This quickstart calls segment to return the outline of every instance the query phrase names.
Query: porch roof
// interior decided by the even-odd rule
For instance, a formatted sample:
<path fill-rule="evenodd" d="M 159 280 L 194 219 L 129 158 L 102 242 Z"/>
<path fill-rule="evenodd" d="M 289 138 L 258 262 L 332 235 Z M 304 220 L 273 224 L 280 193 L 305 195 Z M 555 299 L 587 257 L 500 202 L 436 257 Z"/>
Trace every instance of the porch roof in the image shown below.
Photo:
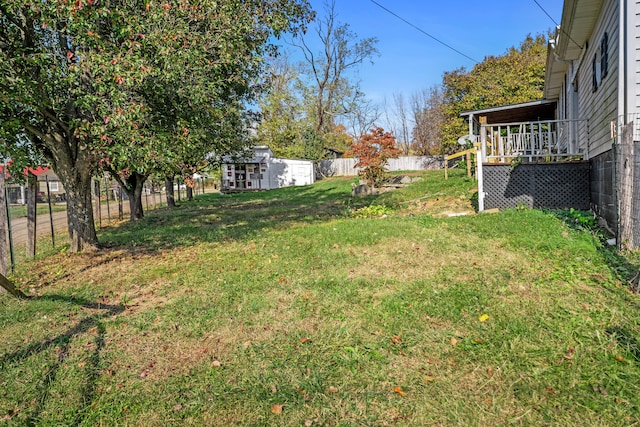
<path fill-rule="evenodd" d="M 470 115 L 477 116 L 486 116 L 488 124 L 512 123 L 521 122 L 526 122 L 544 120 L 551 120 L 555 119 L 556 101 L 542 100 L 538 100 L 525 103 L 501 106 L 478 110 L 468 111 L 462 112 L 460 115 L 468 119 Z"/>
<path fill-rule="evenodd" d="M 575 60 L 579 58 L 588 39 L 590 37 L 603 4 L 603 0 L 565 0 L 563 7 L 561 23 L 556 29 L 555 38 L 549 41 L 545 79 L 544 96 L 548 99 L 557 99 L 560 95 L 564 77 L 568 67 L 566 61 Z"/>

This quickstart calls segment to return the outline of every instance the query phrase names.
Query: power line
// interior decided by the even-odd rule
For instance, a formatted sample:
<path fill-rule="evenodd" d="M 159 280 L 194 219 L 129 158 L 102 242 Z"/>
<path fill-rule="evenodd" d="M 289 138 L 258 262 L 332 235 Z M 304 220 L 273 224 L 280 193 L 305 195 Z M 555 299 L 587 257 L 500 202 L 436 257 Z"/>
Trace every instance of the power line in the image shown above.
<path fill-rule="evenodd" d="M 581 49 L 583 49 L 583 46 L 582 46 L 575 41 L 557 22 L 546 10 L 537 0 L 533 0 L 533 1 L 549 18 L 556 26 L 558 28 L 559 28 L 560 32 L 566 35 L 575 45 Z"/>
<path fill-rule="evenodd" d="M 477 60 L 465 54 L 446 43 L 403 18 L 374 0 L 369 0 L 373 3 L 388 13 L 420 32 L 451 50 L 468 59 L 475 63 L 480 63 Z"/>
<path fill-rule="evenodd" d="M 533 0 L 538 6 L 549 18 L 556 26 L 560 26 L 559 25 L 555 20 L 545 9 L 537 0 Z"/>

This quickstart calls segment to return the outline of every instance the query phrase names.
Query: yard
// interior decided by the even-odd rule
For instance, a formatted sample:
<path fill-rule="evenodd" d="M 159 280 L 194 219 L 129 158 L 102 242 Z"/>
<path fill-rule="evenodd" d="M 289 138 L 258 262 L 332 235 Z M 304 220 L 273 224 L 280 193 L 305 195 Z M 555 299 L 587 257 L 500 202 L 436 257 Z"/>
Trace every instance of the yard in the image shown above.
<path fill-rule="evenodd" d="M 108 248 L 98 253 L 70 254 L 60 250 L 32 263 L 22 264 L 12 279 L 33 298 L 24 302 L 0 294 L 0 419 L 7 425 L 133 425 L 156 426 L 215 425 L 333 426 L 518 425 L 637 425 L 640 419 L 640 296 L 629 290 L 628 281 L 636 273 L 632 258 L 624 259 L 602 245 L 592 232 L 570 227 L 555 214 L 525 209 L 478 215 L 459 215 L 472 212 L 475 183 L 458 171 L 446 182 L 442 171 L 430 171 L 408 187 L 365 199 L 350 199 L 352 179 L 327 179 L 310 186 L 247 194 L 203 195 L 174 210 L 156 210 L 137 223 L 102 229 L 99 236 Z"/>

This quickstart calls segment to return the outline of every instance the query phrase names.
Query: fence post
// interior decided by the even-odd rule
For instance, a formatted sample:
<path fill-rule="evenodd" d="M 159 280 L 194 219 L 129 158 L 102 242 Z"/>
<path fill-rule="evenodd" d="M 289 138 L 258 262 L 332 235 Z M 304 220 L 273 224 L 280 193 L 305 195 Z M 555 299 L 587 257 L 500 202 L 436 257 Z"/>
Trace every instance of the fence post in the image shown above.
<path fill-rule="evenodd" d="M 119 220 L 123 220 L 123 206 L 122 189 L 120 186 L 118 189 L 118 206 Z"/>
<path fill-rule="evenodd" d="M 51 199 L 51 195 L 49 183 L 48 176 L 45 175 L 45 180 L 47 191 L 47 200 L 49 213 L 50 225 L 51 233 L 52 247 L 56 248 L 55 247 L 55 236 L 54 225 L 52 208 Z"/>
<path fill-rule="evenodd" d="M 27 172 L 27 243 L 26 247 L 27 257 L 35 258 L 36 252 L 36 243 L 37 239 L 36 235 L 37 207 L 37 202 L 38 184 L 37 177 L 29 172 Z"/>
<path fill-rule="evenodd" d="M 96 179 L 92 182 L 94 182 L 94 189 L 93 194 L 95 194 L 96 199 L 97 213 L 99 228 L 102 228 L 102 217 L 101 212 L 102 214 L 101 203 L 101 191 L 100 180 Z"/>
<path fill-rule="evenodd" d="M 111 221 L 110 216 L 110 200 L 109 195 L 110 191 L 110 187 L 108 178 L 105 175 L 105 191 L 107 206 L 106 204 L 107 210 L 107 221 L 109 225 Z"/>
<path fill-rule="evenodd" d="M 8 244 L 7 237 L 7 230 L 5 224 L 7 224 L 8 210 L 8 200 L 6 196 L 5 185 L 5 168 L 4 164 L 0 170 L 0 274 L 5 275 L 7 274 L 7 248 Z"/>
<path fill-rule="evenodd" d="M 7 225 L 9 245 L 10 257 L 11 271 L 13 272 L 15 269 L 15 258 L 13 245 L 11 220 L 11 216 L 9 206 L 9 200 L 8 189 L 5 185 L 4 193 L 5 191 L 5 206 Z"/>

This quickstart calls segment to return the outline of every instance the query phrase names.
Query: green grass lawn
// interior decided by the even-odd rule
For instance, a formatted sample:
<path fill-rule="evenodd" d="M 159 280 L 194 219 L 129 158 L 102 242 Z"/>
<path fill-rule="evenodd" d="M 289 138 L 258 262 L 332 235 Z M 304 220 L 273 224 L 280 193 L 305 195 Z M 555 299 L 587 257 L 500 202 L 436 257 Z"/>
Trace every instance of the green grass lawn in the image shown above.
<path fill-rule="evenodd" d="M 423 180 L 403 189 L 356 201 L 349 196 L 353 179 L 331 178 L 312 186 L 257 193 L 201 196 L 173 211 L 162 209 L 149 213 L 141 222 L 102 229 L 99 236 L 107 248 L 97 253 L 71 254 L 61 251 L 22 267 L 12 278 L 32 299 L 22 302 L 0 294 L 0 418 L 6 425 L 293 426 L 559 425 L 564 426 L 636 425 L 640 419 L 640 296 L 630 291 L 627 282 L 636 268 L 604 246 L 591 233 L 570 228 L 554 214 L 531 210 L 512 210 L 494 214 L 472 215 L 475 183 L 457 172 L 446 182 L 441 171 L 421 173 Z"/>
<path fill-rule="evenodd" d="M 9 213 L 12 218 L 27 217 L 27 205 L 14 205 L 9 208 Z M 38 203 L 36 209 L 37 215 L 48 215 L 50 211 L 49 210 L 49 205 L 46 203 Z M 58 212 L 66 210 L 66 204 L 62 203 L 52 203 L 51 208 L 51 212 Z"/>

